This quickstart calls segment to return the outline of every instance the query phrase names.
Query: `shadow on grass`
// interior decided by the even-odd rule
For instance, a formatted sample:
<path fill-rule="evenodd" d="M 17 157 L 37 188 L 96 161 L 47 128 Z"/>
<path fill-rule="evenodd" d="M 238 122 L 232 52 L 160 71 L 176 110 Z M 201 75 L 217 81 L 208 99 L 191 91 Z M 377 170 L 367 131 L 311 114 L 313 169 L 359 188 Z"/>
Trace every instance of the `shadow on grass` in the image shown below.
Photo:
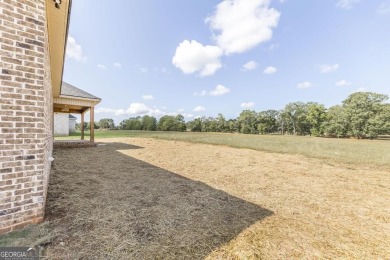
<path fill-rule="evenodd" d="M 55 149 L 55 159 L 51 176 L 46 211 L 46 219 L 51 225 L 51 241 L 45 250 L 48 257 L 62 259 L 72 258 L 117 259 L 202 259 L 219 247 L 227 243 L 249 226 L 274 213 L 268 210 L 213 188 L 201 182 L 191 180 L 177 174 L 125 155 L 118 150 L 143 148 L 121 143 L 109 143 L 95 148 Z"/>

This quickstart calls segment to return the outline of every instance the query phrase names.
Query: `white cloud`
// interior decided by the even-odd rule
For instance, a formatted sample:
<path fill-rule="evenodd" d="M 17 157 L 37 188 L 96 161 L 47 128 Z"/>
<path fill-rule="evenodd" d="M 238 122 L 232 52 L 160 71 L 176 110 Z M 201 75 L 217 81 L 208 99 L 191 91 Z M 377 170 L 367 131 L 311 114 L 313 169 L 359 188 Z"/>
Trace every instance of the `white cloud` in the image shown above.
<path fill-rule="evenodd" d="M 230 92 L 230 89 L 222 85 L 217 85 L 215 89 L 208 94 L 211 96 L 220 96 L 226 94 Z"/>
<path fill-rule="evenodd" d="M 336 7 L 342 8 L 343 9 L 347 9 L 347 10 L 352 8 L 354 4 L 358 3 L 362 0 L 340 0 L 336 3 Z"/>
<path fill-rule="evenodd" d="M 200 91 L 202 92 L 196 92 L 195 91 L 194 96 L 204 96 L 208 95 L 208 92 L 205 90 Z"/>
<path fill-rule="evenodd" d="M 313 84 L 311 82 L 307 81 L 300 83 L 297 85 L 297 88 L 303 89 L 305 88 L 309 88 L 313 87 Z"/>
<path fill-rule="evenodd" d="M 103 107 L 99 107 L 95 109 L 94 112 L 97 113 L 116 113 L 117 110 Z"/>
<path fill-rule="evenodd" d="M 116 62 L 112 65 L 114 65 L 114 67 L 118 68 L 122 68 L 121 64 L 118 62 Z"/>
<path fill-rule="evenodd" d="M 106 70 L 107 68 L 105 65 L 99 64 L 98 63 L 97 67 L 102 70 Z"/>
<path fill-rule="evenodd" d="M 362 87 L 359 88 L 355 91 L 360 92 L 366 92 L 366 89 Z"/>
<path fill-rule="evenodd" d="M 126 111 L 123 109 L 117 109 L 119 110 L 115 110 L 115 115 L 126 115 Z"/>
<path fill-rule="evenodd" d="M 198 112 L 206 111 L 205 110 L 205 108 L 201 106 L 198 106 L 194 108 L 193 111 Z"/>
<path fill-rule="evenodd" d="M 273 33 L 272 29 L 278 25 L 280 14 L 276 9 L 269 8 L 270 0 L 225 0 L 217 5 L 215 13 L 206 19 L 206 22 L 210 24 L 211 29 L 217 33 L 214 36 L 218 46 L 224 50 L 225 54 L 237 53 L 241 53 L 253 48 L 259 44 L 271 39 Z"/>
<path fill-rule="evenodd" d="M 115 115 L 130 115 L 135 116 L 148 115 L 155 116 L 172 115 L 176 115 L 176 113 L 169 113 L 162 111 L 159 109 L 154 109 L 147 106 L 143 103 L 131 103 L 127 109 L 126 110 L 122 109 L 118 109 L 115 113 Z"/>
<path fill-rule="evenodd" d="M 144 95 L 141 97 L 145 100 L 154 100 L 154 97 L 151 95 Z"/>
<path fill-rule="evenodd" d="M 339 64 L 332 64 L 334 65 L 326 64 L 322 64 L 324 65 L 320 65 L 319 68 L 320 72 L 324 74 L 327 73 L 335 72 L 340 67 Z"/>
<path fill-rule="evenodd" d="M 277 72 L 277 68 L 270 66 L 266 68 L 263 72 L 265 74 L 273 74 Z"/>
<path fill-rule="evenodd" d="M 163 111 L 157 108 L 152 108 L 147 106 L 143 103 L 131 103 L 127 109 L 114 109 L 102 107 L 97 107 L 99 108 L 95 109 L 95 113 L 109 113 L 114 114 L 117 116 L 125 115 L 136 116 L 148 115 L 152 116 L 159 117 L 166 115 L 171 115 L 175 116 L 179 114 L 178 112 L 169 112 Z M 186 113 L 181 114 L 186 118 L 190 118 L 194 117 L 194 115 Z"/>
<path fill-rule="evenodd" d="M 190 113 L 182 113 L 180 114 L 186 118 L 193 118 L 196 116 Z"/>
<path fill-rule="evenodd" d="M 250 61 L 248 62 L 243 65 L 243 69 L 246 70 L 255 70 L 257 68 L 258 64 L 254 61 Z"/>
<path fill-rule="evenodd" d="M 199 75 L 202 77 L 213 75 L 216 71 L 222 67 L 220 60 L 221 55 L 222 57 L 222 51 L 219 47 L 207 45 L 205 46 L 198 42 L 194 40 L 190 41 L 184 40 L 177 48 L 174 56 L 172 60 L 172 64 L 178 68 L 182 70 L 183 73 L 188 74 L 199 72 Z"/>
<path fill-rule="evenodd" d="M 335 83 L 337 84 L 335 85 L 343 87 L 344 86 L 348 86 L 352 84 L 352 83 L 345 80 L 341 80 Z"/>
<path fill-rule="evenodd" d="M 226 94 L 230 92 L 230 89 L 220 84 L 218 85 L 217 85 L 215 89 L 210 91 L 202 90 L 204 91 L 199 92 L 195 92 L 194 95 L 197 96 L 207 96 L 205 95 L 214 96 L 220 96 Z"/>
<path fill-rule="evenodd" d="M 383 3 L 378 7 L 377 12 L 380 14 L 390 14 L 390 2 L 388 3 Z"/>
<path fill-rule="evenodd" d="M 139 68 L 141 73 L 147 73 L 148 72 L 148 68 L 146 67 L 141 67 Z"/>
<path fill-rule="evenodd" d="M 243 102 L 245 103 L 241 103 L 240 107 L 241 105 L 241 107 L 246 109 L 251 108 L 252 108 L 256 105 L 255 104 L 254 102 Z"/>
<path fill-rule="evenodd" d="M 69 36 L 67 40 L 66 53 L 66 57 L 73 59 L 79 62 L 86 62 L 87 58 L 87 57 L 83 55 L 83 53 L 81 45 L 77 44 L 76 40 L 73 37 Z"/>
<path fill-rule="evenodd" d="M 139 115 L 146 114 L 151 112 L 151 108 L 147 107 L 145 104 L 141 103 L 132 103 L 126 111 L 126 114 L 135 115 Z"/>

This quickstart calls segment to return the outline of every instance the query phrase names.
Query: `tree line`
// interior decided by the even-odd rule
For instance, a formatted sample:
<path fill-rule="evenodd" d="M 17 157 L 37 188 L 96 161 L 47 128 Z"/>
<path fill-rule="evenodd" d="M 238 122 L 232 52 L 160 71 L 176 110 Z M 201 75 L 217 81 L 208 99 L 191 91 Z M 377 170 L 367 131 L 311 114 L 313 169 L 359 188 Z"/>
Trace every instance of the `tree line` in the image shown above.
<path fill-rule="evenodd" d="M 386 135 L 390 134 L 390 104 L 385 102 L 389 99 L 387 95 L 370 92 L 358 92 L 352 94 L 339 105 L 334 106 L 327 108 L 322 104 L 314 102 L 293 102 L 288 104 L 281 110 L 269 110 L 257 112 L 252 110 L 243 110 L 237 118 L 227 120 L 221 113 L 216 117 L 205 117 L 197 118 L 186 123 L 182 115 L 172 116 L 168 115 L 161 117 L 158 121 L 154 116 L 133 117 L 124 120 L 116 127 L 112 119 L 103 119 L 94 124 L 99 127 L 105 129 L 137 130 L 158 131 L 182 131 L 205 132 L 227 132 L 232 133 L 236 132 L 244 134 L 274 134 L 307 135 L 333 137 L 339 137 L 374 138 L 380 135 Z"/>

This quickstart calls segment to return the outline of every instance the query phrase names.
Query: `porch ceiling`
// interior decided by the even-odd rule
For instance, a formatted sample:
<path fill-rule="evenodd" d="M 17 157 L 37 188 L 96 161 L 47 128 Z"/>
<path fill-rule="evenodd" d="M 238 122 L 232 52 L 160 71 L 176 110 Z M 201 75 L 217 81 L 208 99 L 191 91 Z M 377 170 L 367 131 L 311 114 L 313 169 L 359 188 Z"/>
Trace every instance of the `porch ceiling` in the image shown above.
<path fill-rule="evenodd" d="M 80 114 L 84 113 L 90 109 L 90 108 L 96 106 L 99 102 L 100 104 L 100 100 L 91 100 L 72 97 L 66 97 L 62 96 L 57 98 L 53 98 L 53 104 L 54 112 L 58 112 L 73 113 Z"/>

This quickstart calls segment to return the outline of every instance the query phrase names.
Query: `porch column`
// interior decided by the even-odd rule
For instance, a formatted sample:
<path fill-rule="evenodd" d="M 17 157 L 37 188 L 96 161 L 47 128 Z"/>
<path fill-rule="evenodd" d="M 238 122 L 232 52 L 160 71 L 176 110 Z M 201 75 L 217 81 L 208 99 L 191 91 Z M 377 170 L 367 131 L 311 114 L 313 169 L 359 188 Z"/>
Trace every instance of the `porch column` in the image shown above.
<path fill-rule="evenodd" d="M 54 128 L 55 124 L 54 120 L 55 116 L 54 110 L 53 109 L 52 117 L 52 121 L 51 130 L 52 138 L 54 141 Z"/>
<path fill-rule="evenodd" d="M 81 128 L 80 126 L 81 132 L 81 140 L 84 140 L 84 113 L 85 112 L 81 113 Z"/>
<path fill-rule="evenodd" d="M 94 107 L 91 107 L 90 110 L 90 142 L 94 142 Z"/>

